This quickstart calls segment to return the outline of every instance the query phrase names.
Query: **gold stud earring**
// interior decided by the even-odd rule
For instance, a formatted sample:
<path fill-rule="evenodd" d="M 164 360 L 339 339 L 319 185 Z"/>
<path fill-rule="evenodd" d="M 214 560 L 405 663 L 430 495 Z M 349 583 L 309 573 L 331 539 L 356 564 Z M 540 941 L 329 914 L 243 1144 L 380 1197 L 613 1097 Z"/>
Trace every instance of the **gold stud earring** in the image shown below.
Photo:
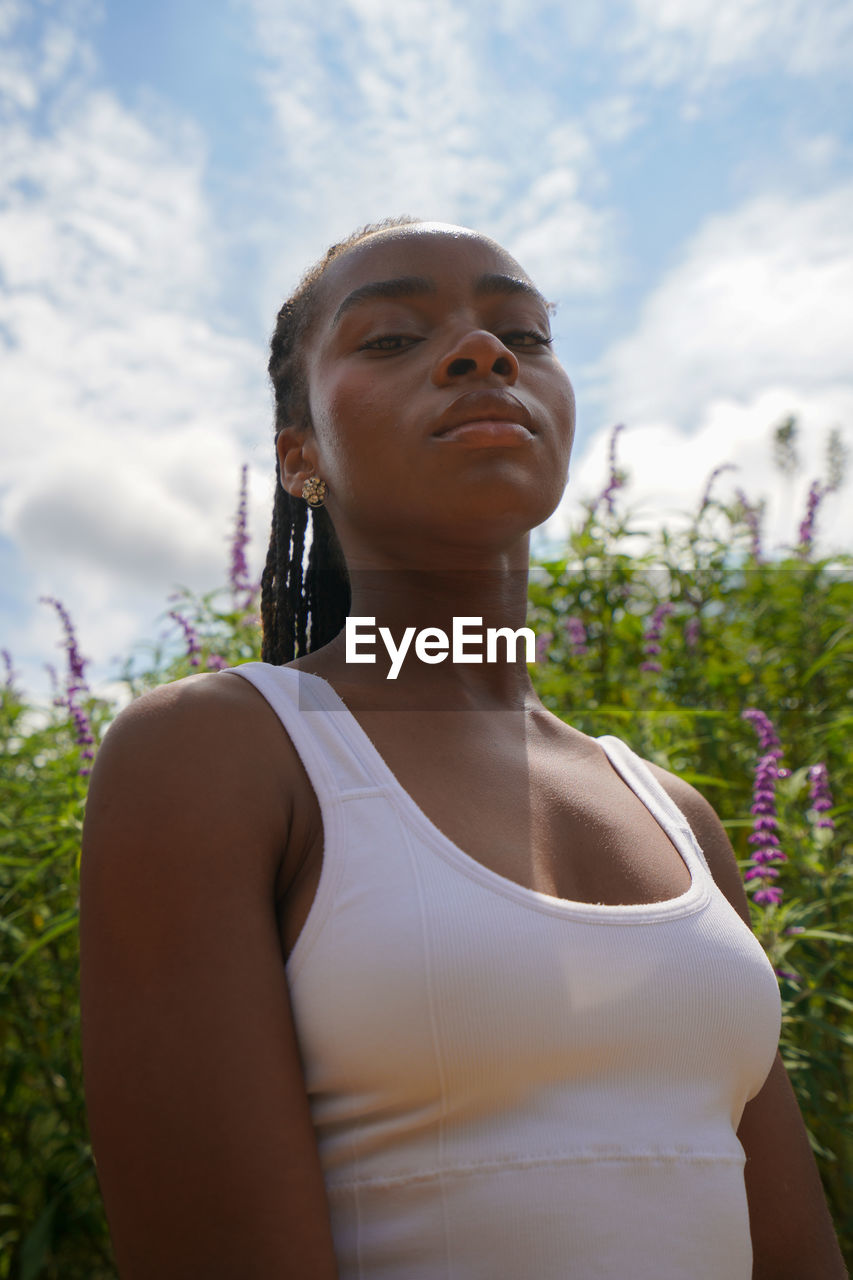
<path fill-rule="evenodd" d="M 322 479 L 316 476 L 311 476 L 304 483 L 301 492 L 301 496 L 307 503 L 310 507 L 315 508 L 323 506 L 327 492 L 326 482 Z"/>

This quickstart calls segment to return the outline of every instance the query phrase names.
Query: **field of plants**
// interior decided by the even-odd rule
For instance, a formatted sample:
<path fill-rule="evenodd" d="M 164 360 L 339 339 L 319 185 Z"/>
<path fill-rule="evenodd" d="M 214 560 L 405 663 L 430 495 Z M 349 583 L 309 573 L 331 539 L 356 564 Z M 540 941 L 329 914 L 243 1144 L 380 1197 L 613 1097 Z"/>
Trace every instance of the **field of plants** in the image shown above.
<path fill-rule="evenodd" d="M 539 637 L 534 680 L 545 705 L 585 732 L 619 734 L 637 751 L 691 781 L 716 806 L 732 840 L 752 903 L 754 926 L 778 974 L 783 1003 L 782 1051 L 802 1108 L 848 1265 L 853 1261 L 853 1140 L 849 1100 L 853 1093 L 853 971 L 850 922 L 853 915 L 853 556 L 816 557 L 813 542 L 822 502 L 843 480 L 838 443 L 830 447 L 827 479 L 812 483 L 806 510 L 793 515 L 789 547 L 762 546 L 761 503 L 741 492 L 729 506 L 716 500 L 717 469 L 697 510 L 676 531 L 639 529 L 630 507 L 630 489 L 617 464 L 618 428 L 612 439 L 610 478 L 564 546 L 537 561 L 530 586 L 530 622 Z M 38 709 L 18 685 L 9 653 L 0 706 L 0 1094 L 0 1280 L 105 1280 L 116 1277 L 86 1131 L 79 1052 L 76 943 L 78 851 L 88 775 L 97 746 L 117 708 L 90 691 L 74 628 L 60 600 L 49 600 L 66 655 L 51 707 Z M 131 695 L 187 674 L 259 658 L 257 594 L 246 567 L 245 470 L 226 586 L 201 598 L 179 591 L 166 616 L 173 640 L 129 655 L 123 676 Z M 794 466 L 795 423 L 777 429 L 775 447 L 781 468 Z"/>

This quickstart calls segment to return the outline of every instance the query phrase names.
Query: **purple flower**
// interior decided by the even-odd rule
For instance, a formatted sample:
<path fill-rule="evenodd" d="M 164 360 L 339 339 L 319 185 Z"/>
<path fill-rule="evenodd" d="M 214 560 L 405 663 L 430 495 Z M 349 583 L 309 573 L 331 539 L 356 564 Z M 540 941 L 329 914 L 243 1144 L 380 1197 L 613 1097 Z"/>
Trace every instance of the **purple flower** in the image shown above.
<path fill-rule="evenodd" d="M 799 982 L 801 979 L 801 975 L 796 972 L 782 968 L 776 968 L 775 972 L 778 977 L 793 982 Z"/>
<path fill-rule="evenodd" d="M 85 679 L 85 670 L 88 660 L 82 658 L 79 652 L 75 631 L 68 612 L 60 601 L 53 597 L 46 596 L 41 598 L 41 602 L 53 607 L 59 615 L 65 634 L 65 645 L 68 662 L 70 682 L 84 689 L 86 688 Z"/>
<path fill-rule="evenodd" d="M 81 750 L 81 758 L 83 762 L 79 770 L 80 776 L 87 776 L 90 772 L 91 763 L 94 759 L 95 740 L 92 731 L 90 721 L 86 713 L 73 697 L 69 696 L 67 705 L 75 728 L 75 739 Z"/>
<path fill-rule="evenodd" d="M 239 500 L 235 524 L 235 530 L 231 546 L 231 560 L 229 576 L 230 585 L 234 596 L 246 592 L 251 593 L 253 588 L 249 578 L 249 571 L 245 550 L 250 540 L 247 530 L 248 496 L 248 467 L 245 463 L 241 469 Z"/>
<path fill-rule="evenodd" d="M 687 620 L 684 630 L 684 637 L 687 647 L 692 650 L 696 648 L 701 630 L 701 625 L 699 617 L 694 615 Z"/>
<path fill-rule="evenodd" d="M 3 648 L 0 652 L 6 675 L 5 677 L 4 686 L 7 690 L 12 690 L 14 685 L 15 675 L 11 654 L 7 649 Z"/>
<path fill-rule="evenodd" d="M 68 664 L 68 675 L 64 694 L 57 694 L 54 700 L 55 705 L 65 707 L 70 715 L 74 728 L 75 741 L 80 749 L 82 764 L 78 771 L 80 776 L 88 776 L 94 755 L 95 740 L 90 719 L 81 704 L 81 699 L 90 694 L 85 678 L 85 667 L 88 661 L 82 658 L 79 651 L 76 634 L 68 612 L 59 600 L 53 597 L 41 597 L 42 601 L 55 609 L 60 618 L 65 635 L 65 647 Z"/>
<path fill-rule="evenodd" d="M 810 788 L 809 792 L 810 810 L 820 816 L 816 824 L 818 828 L 834 830 L 835 826 L 834 820 L 827 815 L 834 805 L 828 781 L 828 773 L 826 763 L 818 763 L 809 768 L 808 773 Z"/>
<path fill-rule="evenodd" d="M 747 840 L 751 848 L 751 865 L 744 875 L 744 881 L 754 887 L 753 900 L 757 905 L 778 905 L 782 898 L 782 889 L 771 883 L 780 875 L 776 864 L 786 862 L 786 856 L 780 845 L 777 833 L 779 825 L 776 809 L 775 785 L 778 778 L 788 774 L 778 765 L 783 753 L 775 727 L 767 715 L 758 708 L 746 708 L 742 713 L 742 718 L 750 722 L 758 737 L 760 754 L 755 767 L 752 804 L 750 810 L 753 821 L 753 830 Z"/>
<path fill-rule="evenodd" d="M 228 660 L 217 654 L 212 653 L 208 655 L 206 663 L 207 669 L 211 671 L 217 671 L 226 669 L 229 665 Z"/>
<path fill-rule="evenodd" d="M 736 489 L 736 497 L 742 509 L 742 518 L 750 532 L 751 539 L 750 552 L 755 562 L 760 562 L 762 558 L 761 536 L 760 529 L 760 517 L 762 509 L 762 504 L 751 504 L 742 489 Z"/>
<path fill-rule="evenodd" d="M 537 664 L 541 664 L 547 661 L 547 657 L 550 646 L 554 638 L 553 633 L 549 631 L 544 631 L 536 637 L 535 654 Z"/>
<path fill-rule="evenodd" d="M 763 866 L 769 864 L 786 861 L 787 857 L 779 845 L 778 840 L 775 836 L 772 836 L 758 849 L 753 852 L 753 862 L 757 865 Z"/>
<path fill-rule="evenodd" d="M 616 457 L 616 444 L 619 433 L 624 430 L 624 424 L 617 424 L 612 430 L 608 446 L 609 474 L 607 485 L 596 500 L 592 508 L 593 513 L 603 500 L 607 505 L 608 513 L 612 515 L 615 509 L 614 494 L 626 484 L 626 474 L 618 468 Z"/>
<path fill-rule="evenodd" d="M 730 462 L 719 465 L 713 469 L 709 476 L 700 501 L 699 512 L 699 516 L 703 513 L 709 504 L 711 499 L 711 491 L 714 484 L 719 475 L 729 470 L 734 470 L 738 469 L 736 465 Z"/>
<path fill-rule="evenodd" d="M 772 722 L 764 712 L 757 708 L 747 708 L 742 713 L 741 718 L 751 723 L 759 739 L 760 748 L 765 755 L 772 755 L 777 759 L 781 759 L 783 753 L 778 735 Z"/>
<path fill-rule="evenodd" d="M 657 657 L 661 652 L 660 640 L 662 635 L 665 620 L 673 611 L 672 602 L 666 601 L 656 606 L 644 635 L 644 647 L 645 659 L 640 665 L 640 671 L 658 672 L 662 669 Z"/>
<path fill-rule="evenodd" d="M 800 554 L 806 555 L 812 547 L 814 532 L 814 524 L 818 508 L 828 489 L 821 485 L 820 481 L 816 480 L 811 483 L 808 495 L 805 514 L 799 528 L 798 541 Z"/>
<path fill-rule="evenodd" d="M 168 616 L 178 623 L 183 632 L 186 643 L 190 668 L 198 668 L 200 664 L 201 646 L 197 632 L 189 621 L 177 612 L 170 612 Z"/>
<path fill-rule="evenodd" d="M 573 656 L 582 656 L 588 652 L 586 628 L 581 618 L 575 615 L 571 615 L 566 618 L 565 627 L 568 638 L 571 645 Z"/>

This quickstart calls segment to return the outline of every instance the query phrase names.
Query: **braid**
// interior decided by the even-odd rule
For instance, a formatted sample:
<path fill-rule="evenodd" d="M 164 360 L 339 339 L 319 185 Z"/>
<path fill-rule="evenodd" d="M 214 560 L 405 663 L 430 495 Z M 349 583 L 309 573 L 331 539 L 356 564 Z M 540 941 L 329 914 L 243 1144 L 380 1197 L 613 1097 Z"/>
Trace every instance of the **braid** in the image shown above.
<path fill-rule="evenodd" d="M 276 459 L 276 483 L 270 541 L 261 581 L 262 660 L 278 666 L 324 646 L 341 631 L 350 608 L 351 594 L 346 563 L 328 512 L 322 508 L 312 509 L 310 549 L 305 567 L 305 542 L 308 520 L 308 505 L 281 487 L 279 465 Z M 293 295 L 281 306 L 270 345 L 269 374 L 275 394 L 275 435 L 286 425 L 301 421 L 309 424 L 307 387 L 301 357 L 302 342 L 312 318 L 318 283 L 330 263 L 369 236 L 385 229 L 416 223 L 418 219 L 403 217 L 368 225 L 326 251 L 325 256 L 304 275 Z"/>
<path fill-rule="evenodd" d="M 304 538 L 307 524 L 307 506 L 287 493 L 281 486 L 277 463 L 276 468 L 276 486 L 270 542 L 261 581 L 262 659 L 277 666 L 290 661 L 298 654 L 306 651 L 304 611 L 302 607 Z"/>
<path fill-rule="evenodd" d="M 309 556 L 306 588 L 312 627 L 311 648 L 316 648 L 328 640 L 319 640 L 322 635 L 332 639 L 343 627 L 351 604 L 349 580 L 342 552 L 329 515 L 325 510 L 316 510 L 312 514 L 313 536 Z M 318 643 L 314 643 L 314 630 L 317 631 Z M 342 578 L 345 584 L 344 590 L 339 589 Z"/>

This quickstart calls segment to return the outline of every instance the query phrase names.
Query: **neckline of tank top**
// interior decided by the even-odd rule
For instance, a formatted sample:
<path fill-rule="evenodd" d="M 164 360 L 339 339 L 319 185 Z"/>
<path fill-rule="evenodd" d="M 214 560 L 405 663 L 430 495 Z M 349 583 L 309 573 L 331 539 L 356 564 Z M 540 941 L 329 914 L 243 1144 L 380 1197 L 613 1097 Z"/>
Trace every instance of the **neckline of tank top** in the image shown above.
<path fill-rule="evenodd" d="M 522 885 L 485 866 L 444 834 L 409 794 L 345 702 L 330 683 L 321 676 L 295 668 L 277 666 L 272 669 L 296 680 L 299 700 L 298 679 L 305 676 L 317 709 L 334 713 L 336 726 L 397 808 L 401 809 L 444 861 L 491 890 L 543 913 L 590 919 L 600 922 L 644 924 L 679 918 L 704 908 L 710 897 L 710 876 L 694 846 L 695 837 L 686 819 L 638 756 L 620 739 L 610 734 L 594 739 L 603 750 L 612 768 L 645 807 L 673 844 L 690 872 L 690 886 L 679 896 L 658 901 L 628 904 L 595 903 L 556 897 Z M 626 776 L 625 766 L 628 761 L 632 776 Z M 301 710 L 312 710 L 302 703 Z"/>

